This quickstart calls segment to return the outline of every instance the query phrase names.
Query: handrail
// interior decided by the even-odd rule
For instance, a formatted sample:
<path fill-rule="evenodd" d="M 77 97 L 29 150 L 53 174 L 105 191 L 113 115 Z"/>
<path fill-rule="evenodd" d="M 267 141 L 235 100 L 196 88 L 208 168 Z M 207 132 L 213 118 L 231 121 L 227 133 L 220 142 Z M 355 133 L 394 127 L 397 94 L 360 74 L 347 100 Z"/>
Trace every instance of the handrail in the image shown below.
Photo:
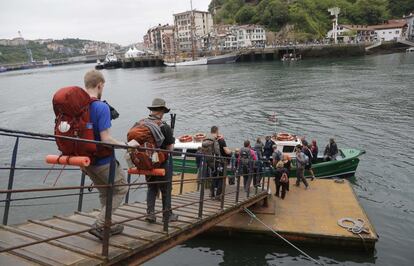
<path fill-rule="evenodd" d="M 184 160 L 190 157 L 201 156 L 198 154 L 194 153 L 153 148 L 137 147 L 132 147 L 125 145 L 112 144 L 98 141 L 61 136 L 0 128 L 0 136 L 14 137 L 16 139 L 13 150 L 12 159 L 9 167 L 0 167 L 0 170 L 9 170 L 9 184 L 7 188 L 0 190 L 0 194 L 6 194 L 6 199 L 0 201 L 5 203 L 5 208 L 3 216 L 3 225 L 7 224 L 10 205 L 13 201 L 35 200 L 47 198 L 74 196 L 79 196 L 78 205 L 78 212 L 82 209 L 83 196 L 86 194 L 96 194 L 97 192 L 83 193 L 84 188 L 103 188 L 107 189 L 106 215 L 103 227 L 104 237 L 103 235 L 102 255 L 107 257 L 109 248 L 109 232 L 111 226 L 137 219 L 146 217 L 146 215 L 125 220 L 114 223 L 111 218 L 112 212 L 112 195 L 114 187 L 129 187 L 128 192 L 125 199 L 128 203 L 130 190 L 133 187 L 142 188 L 143 185 L 160 184 L 168 184 L 170 191 L 173 184 L 179 184 L 181 194 L 183 189 L 184 184 L 195 183 L 199 184 L 200 190 L 200 200 L 157 212 L 165 214 L 164 225 L 164 230 L 168 233 L 169 223 L 168 215 L 170 211 L 197 203 L 199 203 L 199 218 L 203 217 L 203 203 L 212 199 L 204 199 L 204 188 L 207 181 L 218 179 L 222 179 L 223 184 L 221 196 L 221 208 L 224 208 L 225 195 L 236 193 L 236 203 L 238 202 L 240 186 L 240 174 L 235 171 L 234 174 L 237 178 L 237 188 L 235 192 L 226 193 L 226 188 L 227 168 L 228 170 L 227 161 L 231 158 L 220 156 L 201 155 L 202 159 L 200 168 L 195 167 L 201 174 L 201 178 L 184 179 L 184 174 L 185 169 L 194 169 L 194 166 L 186 166 L 184 161 L 182 166 L 175 166 L 182 171 L 181 179 L 177 180 L 172 180 L 173 171 L 174 165 L 172 159 L 174 155 L 184 155 Z M 48 167 L 16 167 L 19 142 L 20 138 L 32 139 L 42 141 L 54 141 L 57 139 L 62 139 L 95 144 L 111 147 L 113 151 L 116 149 L 131 149 L 161 151 L 169 154 L 167 162 L 167 179 L 163 181 L 142 182 L 130 181 L 131 175 L 128 173 L 128 180 L 127 184 L 114 184 L 115 170 L 115 161 L 113 155 L 110 165 L 110 172 L 107 185 L 97 185 L 85 186 L 85 174 L 82 173 L 80 186 L 43 187 L 23 189 L 13 189 L 15 171 L 19 170 L 24 171 L 36 171 L 49 170 L 65 171 L 69 170 L 73 171 L 78 169 L 73 167 L 57 169 Z M 80 189 L 79 193 L 70 193 L 55 195 L 47 195 L 12 199 L 12 193 L 20 193 L 75 190 Z M 0 250 L 0 253 L 10 251 L 39 243 L 43 243 L 88 231 L 89 229 L 84 230 L 54 237 Z M 207 167 L 206 158 L 213 158 L 224 163 L 223 172 L 217 171 L 216 176 L 207 176 Z M 249 179 L 256 175 L 263 175 L 266 171 L 253 171 L 251 166 L 248 174 Z M 265 184 L 265 178 L 260 178 L 259 182 L 262 182 L 262 191 L 264 190 Z M 267 184 L 267 191 L 269 188 L 270 176 L 268 177 Z M 171 193 L 167 193 L 168 200 L 171 200 Z M 246 191 L 249 198 L 250 187 Z M 255 194 L 259 191 L 256 187 Z M 232 166 L 231 170 L 236 170 Z"/>

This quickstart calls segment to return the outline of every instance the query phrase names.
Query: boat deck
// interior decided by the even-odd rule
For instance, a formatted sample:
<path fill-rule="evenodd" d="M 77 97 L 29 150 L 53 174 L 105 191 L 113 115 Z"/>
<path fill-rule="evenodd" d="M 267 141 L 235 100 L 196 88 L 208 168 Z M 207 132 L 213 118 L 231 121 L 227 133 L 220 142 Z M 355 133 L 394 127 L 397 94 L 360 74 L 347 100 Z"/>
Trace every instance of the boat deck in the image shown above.
<path fill-rule="evenodd" d="M 351 185 L 348 180 L 344 180 L 344 183 L 337 183 L 333 180 L 323 179 L 318 179 L 313 181 L 309 181 L 310 187 L 309 191 L 305 189 L 302 183 L 300 187 L 295 187 L 295 179 L 290 179 L 290 190 L 283 201 L 273 195 L 268 201 L 268 207 L 257 207 L 251 209 L 263 222 L 272 227 L 279 233 L 288 239 L 295 242 L 314 244 L 327 244 L 327 245 L 352 248 L 360 248 L 369 250 L 373 250 L 378 237 L 373 226 L 361 205 L 360 205 Z M 251 222 L 251 218 L 245 212 L 241 212 L 216 225 L 211 232 L 217 232 L 230 234 L 234 236 L 240 233 L 252 233 L 256 236 L 269 236 L 276 239 L 272 232 L 256 221 Z M 337 224 L 338 220 L 346 217 L 363 219 L 370 233 L 358 235 L 352 233 L 341 227 Z M 271 190 L 274 194 L 275 188 L 272 180 Z"/>

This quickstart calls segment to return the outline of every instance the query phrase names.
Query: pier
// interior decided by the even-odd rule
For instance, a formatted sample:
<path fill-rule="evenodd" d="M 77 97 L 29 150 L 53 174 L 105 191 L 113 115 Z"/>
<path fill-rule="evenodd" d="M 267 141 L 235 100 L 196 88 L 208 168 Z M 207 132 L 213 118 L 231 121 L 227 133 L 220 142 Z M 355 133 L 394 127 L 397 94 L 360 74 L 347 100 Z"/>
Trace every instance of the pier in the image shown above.
<path fill-rule="evenodd" d="M 309 181 L 310 189 L 305 191 L 303 184 L 300 188 L 294 185 L 296 179 L 290 179 L 290 189 L 283 200 L 274 196 L 268 200 L 268 206 L 257 206 L 251 210 L 266 224 L 270 226 L 285 238 L 301 246 L 306 245 L 335 247 L 372 252 L 378 239 L 378 235 L 363 208 L 359 203 L 356 195 L 349 181 L 345 180 L 339 183 L 332 179 L 317 179 L 312 182 Z M 271 231 L 258 222 L 251 222 L 251 217 L 245 213 L 239 213 L 218 224 L 206 234 L 235 237 L 245 237 L 273 241 L 277 240 Z M 338 220 L 344 218 L 358 218 L 364 221 L 364 227 L 368 229 L 368 233 L 355 234 L 338 225 Z M 275 184 L 271 181 L 271 191 L 275 191 Z"/>
<path fill-rule="evenodd" d="M 114 185 L 114 171 L 110 171 L 108 185 L 93 185 L 88 188 L 107 188 L 106 214 L 102 241 L 88 233 L 96 219 L 97 211 L 83 212 L 83 198 L 86 193 L 85 174 L 80 172 L 80 186 L 64 187 L 60 186 L 31 188 L 14 188 L 15 171 L 36 171 L 41 176 L 42 171 L 79 171 L 73 167 L 65 169 L 50 167 L 20 167 L 17 160 L 20 139 L 44 141 L 51 142 L 56 138 L 91 143 L 119 148 L 128 148 L 128 146 L 108 144 L 94 141 L 5 129 L 0 129 L 0 137 L 14 140 L 10 167 L 1 167 L 2 172 L 8 171 L 9 177 L 7 189 L 0 190 L 0 195 L 5 195 L 4 204 L 3 223 L 0 227 L 0 265 L 113 265 L 118 263 L 136 265 L 140 264 L 197 235 L 246 208 L 255 204 L 266 205 L 268 196 L 269 178 L 263 179 L 262 188 L 247 188 L 247 194 L 241 184 L 226 187 L 226 174 L 220 176 L 183 179 L 185 175 L 180 175 L 162 182 L 172 187 L 177 186 L 180 192 L 173 196 L 167 195 L 171 200 L 171 209 L 162 210 L 160 201 L 156 202 L 155 214 L 159 223 L 146 223 L 147 211 L 147 202 L 129 202 L 129 190 L 122 206 L 112 213 L 112 196 Z M 41 220 L 30 219 L 26 222 L 18 225 L 8 225 L 9 214 L 18 209 L 13 209 L 12 203 L 17 200 L 27 200 L 50 199 L 67 196 L 78 196 L 78 209 L 74 214 L 66 216 L 58 215 Z M 212 199 L 208 195 L 207 182 L 217 178 L 224 180 L 221 197 Z M 185 171 L 185 162 L 181 168 L 174 169 L 173 154 L 179 156 L 188 154 L 178 152 L 164 151 L 169 153 L 168 159 L 167 176 L 174 172 Z M 124 224 L 124 230 L 121 234 L 110 237 L 110 226 L 115 224 Z M 131 174 L 128 175 L 126 186 L 130 188 L 146 185 L 149 182 L 131 182 Z M 170 210 L 179 215 L 178 220 L 171 222 L 166 218 Z M 199 189 L 195 191 L 183 192 L 184 185 L 191 183 Z M 206 172 L 206 164 L 202 164 L 200 171 Z M 110 168 L 115 169 L 115 160 L 112 159 Z M 72 189 L 80 192 L 68 194 Z M 25 195 L 15 198 L 15 194 Z M 67 193 L 58 194 L 60 190 Z M 34 197 L 31 193 L 37 193 Z"/>

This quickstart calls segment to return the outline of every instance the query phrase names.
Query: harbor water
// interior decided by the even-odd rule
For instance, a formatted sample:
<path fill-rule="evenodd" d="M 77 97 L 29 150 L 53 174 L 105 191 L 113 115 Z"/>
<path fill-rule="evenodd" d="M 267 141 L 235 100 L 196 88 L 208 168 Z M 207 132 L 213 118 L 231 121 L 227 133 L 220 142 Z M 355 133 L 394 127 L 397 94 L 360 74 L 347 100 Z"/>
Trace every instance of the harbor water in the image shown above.
<path fill-rule="evenodd" d="M 414 260 L 414 153 L 414 54 L 391 54 L 361 57 L 334 59 L 315 59 L 292 63 L 272 62 L 239 63 L 235 64 L 191 67 L 177 69 L 161 67 L 134 69 L 103 70 L 106 80 L 103 97 L 119 111 L 120 117 L 113 122 L 112 134 L 119 139 L 125 139 L 127 130 L 138 120 L 148 114 L 147 108 L 154 97 L 162 97 L 177 116 L 175 136 L 200 132 L 207 132 L 212 125 L 218 125 L 230 147 L 241 147 L 245 139 L 253 141 L 258 137 L 281 131 L 285 131 L 317 140 L 321 151 L 330 137 L 334 137 L 339 147 L 363 148 L 367 153 L 362 156 L 353 186 L 361 204 L 368 214 L 380 237 L 373 255 L 363 251 L 346 251 L 325 247 L 303 247 L 305 251 L 325 264 L 354 265 L 411 265 Z M 83 74 L 94 65 L 72 65 L 4 73 L 0 74 L 0 127 L 53 134 L 54 116 L 51 103 L 52 95 L 58 88 L 70 85 L 83 85 Z M 202 236 L 194 238 L 150 261 L 146 265 L 313 265 L 306 258 L 290 247 L 278 241 L 264 243 L 247 239 L 214 238 Z M 69 214 L 77 208 L 77 197 L 60 198 L 22 201 L 13 201 L 8 223 L 20 223 L 28 219 L 42 219 L 58 214 Z M 21 139 L 18 156 L 18 166 L 44 166 L 44 155 L 57 153 L 54 143 Z M 16 171 L 14 188 L 52 187 L 58 174 L 54 172 L 42 183 L 47 172 Z M 9 166 L 14 142 L 13 138 L 0 136 L 0 168 Z M 79 172 L 71 171 L 62 175 L 56 185 L 80 185 Z M 97 194 L 86 196 L 84 211 L 98 207 Z M 5 190 L 8 180 L 8 170 L 0 170 L 0 187 Z M 139 189 L 131 195 L 133 200 L 145 200 L 145 190 Z M 30 197 L 34 194 L 19 195 L 13 198 Z M 276 122 L 268 118 L 276 115 Z M 4 203 L 0 204 L 2 215 Z M 296 196 L 288 193 L 287 198 Z M 120 151 L 117 158 L 123 158 Z"/>

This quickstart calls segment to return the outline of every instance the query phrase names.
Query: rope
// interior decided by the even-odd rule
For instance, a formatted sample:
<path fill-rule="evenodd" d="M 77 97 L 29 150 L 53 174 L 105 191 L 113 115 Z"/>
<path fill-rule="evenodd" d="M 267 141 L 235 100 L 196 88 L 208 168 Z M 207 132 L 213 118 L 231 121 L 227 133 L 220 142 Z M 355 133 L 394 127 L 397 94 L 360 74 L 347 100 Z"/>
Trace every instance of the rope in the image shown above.
<path fill-rule="evenodd" d="M 289 241 L 278 233 L 272 228 L 259 219 L 255 214 L 248 209 L 244 207 L 244 211 L 253 219 L 257 220 L 259 222 L 264 226 L 267 228 L 284 241 L 290 245 L 309 259 L 319 265 L 324 265 L 323 263 L 316 260 L 306 253 Z"/>
<path fill-rule="evenodd" d="M 366 245 L 365 240 L 361 234 L 363 233 L 368 234 L 370 233 L 369 228 L 365 227 L 364 228 L 365 222 L 363 219 L 359 218 L 353 219 L 355 218 L 344 217 L 346 218 L 342 218 L 337 221 L 338 225 L 346 229 L 354 234 L 358 235 L 361 239 L 366 252 L 368 252 L 368 249 Z M 344 222 L 353 223 L 353 225 L 348 225 Z"/>

